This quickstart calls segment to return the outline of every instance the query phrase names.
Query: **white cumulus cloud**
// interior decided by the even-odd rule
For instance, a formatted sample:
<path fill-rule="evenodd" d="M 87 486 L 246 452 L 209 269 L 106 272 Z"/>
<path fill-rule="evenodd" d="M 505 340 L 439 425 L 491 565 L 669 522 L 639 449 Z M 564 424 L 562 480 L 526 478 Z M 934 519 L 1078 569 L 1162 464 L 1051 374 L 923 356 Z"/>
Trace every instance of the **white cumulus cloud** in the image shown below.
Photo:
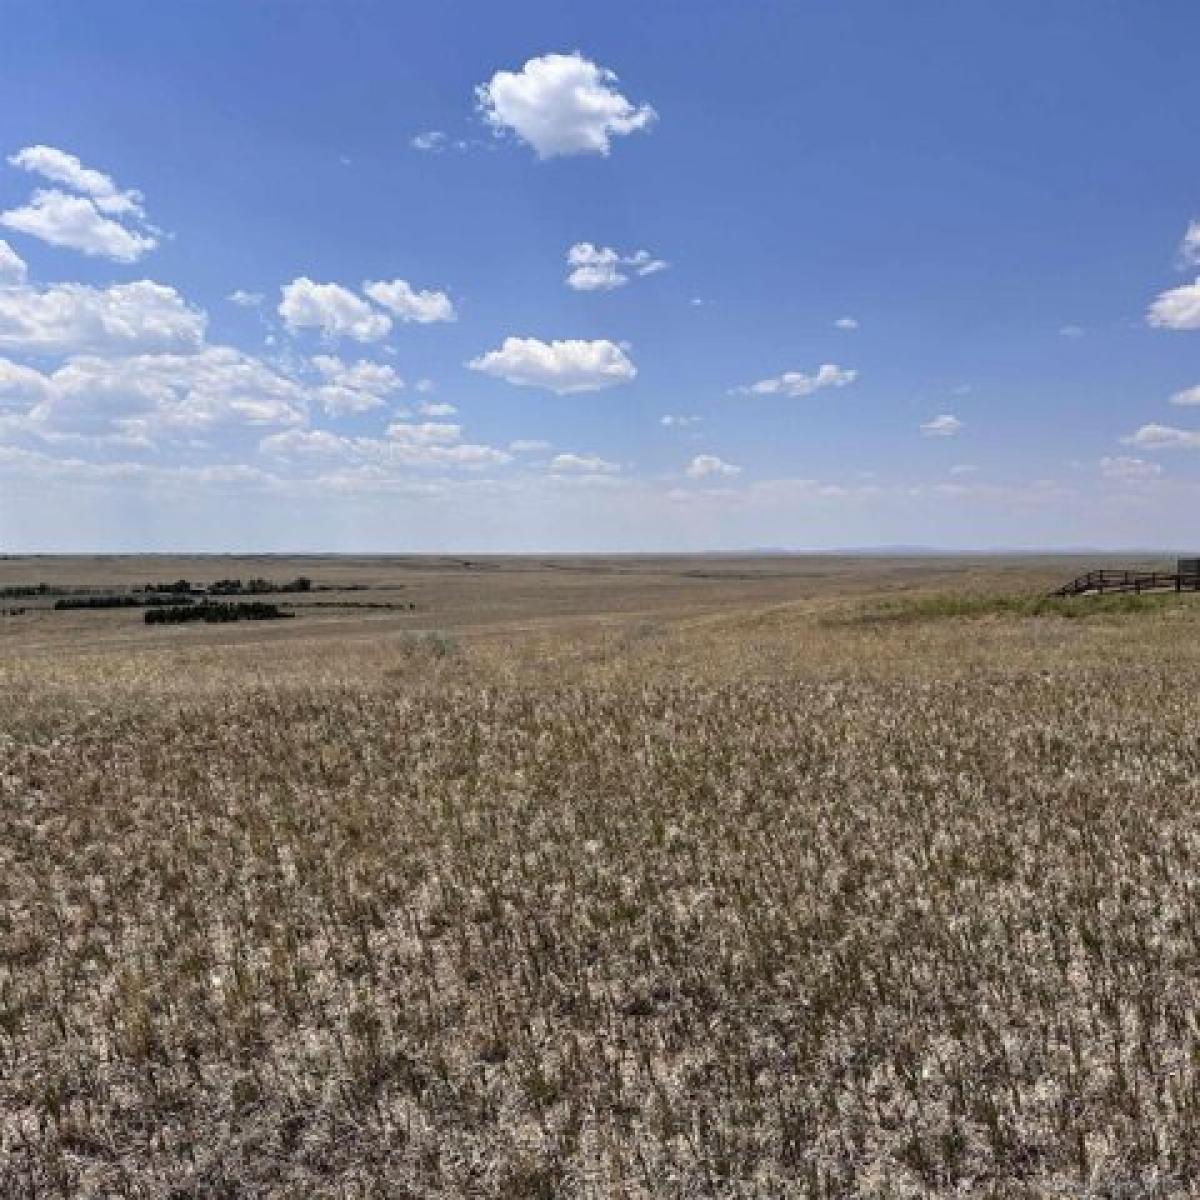
<path fill-rule="evenodd" d="M 298 426 L 306 421 L 304 388 L 260 361 L 228 346 L 207 346 L 188 353 L 154 353 L 117 356 L 77 355 L 52 373 L 43 376 L 35 392 L 28 374 L 21 381 L 35 402 L 25 413 L 24 429 L 51 439 L 69 436 L 154 443 L 162 438 L 187 439 L 224 426 Z"/>
<path fill-rule="evenodd" d="M 146 280 L 100 288 L 71 282 L 42 288 L 16 287 L 0 289 L 0 349 L 38 354 L 66 354 L 90 351 L 123 353 L 198 347 L 203 340 L 207 316 L 187 303 L 174 288 Z"/>
<path fill-rule="evenodd" d="M 397 279 L 391 282 L 367 282 L 362 289 L 368 297 L 389 311 L 403 322 L 429 323 L 456 320 L 456 315 L 452 301 L 444 292 L 433 290 L 415 290 L 405 280 Z"/>
<path fill-rule="evenodd" d="M 69 194 L 57 189 L 35 190 L 27 205 L 0 213 L 0 223 L 10 229 L 30 235 L 55 246 L 78 250 L 90 256 L 104 257 L 126 263 L 135 262 L 158 244 L 155 236 L 138 232 L 103 214 L 97 202 L 88 197 Z"/>
<path fill-rule="evenodd" d="M 462 426 L 458 424 L 431 422 L 413 424 L 402 422 L 395 422 L 388 426 L 387 433 L 388 438 L 396 443 L 413 446 L 453 445 L 461 440 Z"/>
<path fill-rule="evenodd" d="M 1191 330 L 1200 329 L 1200 277 L 1195 282 L 1164 291 L 1154 300 L 1147 314 L 1147 320 L 1151 326 L 1175 330 Z"/>
<path fill-rule="evenodd" d="M 317 355 L 311 361 L 324 382 L 316 391 L 316 399 L 331 416 L 363 412 L 380 407 L 385 403 L 384 397 L 403 388 L 404 382 L 392 366 L 364 360 L 348 363 L 333 355 Z"/>
<path fill-rule="evenodd" d="M 290 331 L 295 332 L 306 329 L 316 329 L 329 338 L 344 336 L 360 342 L 377 341 L 387 336 L 392 327 L 391 318 L 375 309 L 355 293 L 337 283 L 319 283 L 302 276 L 283 286 L 278 311 Z"/>
<path fill-rule="evenodd" d="M 1134 434 L 1122 439 L 1125 444 L 1145 449 L 1200 449 L 1200 432 L 1180 429 L 1155 423 L 1142 425 Z"/>
<path fill-rule="evenodd" d="M 24 148 L 9 157 L 9 164 L 39 175 L 61 187 L 35 190 L 26 205 L 0 213 L 0 224 L 55 245 L 122 262 L 135 262 L 158 245 L 157 231 L 144 226 L 145 212 L 141 192 L 120 188 L 109 174 L 84 166 L 77 157 L 52 146 L 36 145 Z"/>
<path fill-rule="evenodd" d="M 1196 385 L 1189 388 L 1181 390 L 1173 394 L 1170 398 L 1170 403 L 1177 406 L 1200 406 L 1200 385 Z"/>
<path fill-rule="evenodd" d="M 17 363 L 5 358 L 0 358 L 0 410 L 14 408 L 27 409 L 46 397 L 50 389 L 50 380 L 36 369 Z"/>
<path fill-rule="evenodd" d="M 632 381 L 637 375 L 637 368 L 619 345 L 607 340 L 561 340 L 547 343 L 535 338 L 510 337 L 506 338 L 500 349 L 488 352 L 470 361 L 469 368 L 520 386 L 540 387 L 562 395 L 594 391 Z"/>
<path fill-rule="evenodd" d="M 598 247 L 588 242 L 579 242 L 569 248 L 567 256 L 568 266 L 572 268 L 565 280 L 567 285 L 578 291 L 612 290 L 629 282 L 630 273 L 645 276 L 657 273 L 668 268 L 668 262 L 653 257 L 644 249 L 631 254 L 624 254 L 610 247 Z"/>
<path fill-rule="evenodd" d="M 859 321 L 852 317 L 847 316 L 837 319 L 834 323 L 836 328 L 845 331 L 856 331 L 859 327 Z"/>
<path fill-rule="evenodd" d="M 85 167 L 78 157 L 54 147 L 43 145 L 27 146 L 8 158 L 10 164 L 40 175 L 52 182 L 64 185 L 95 200 L 102 211 L 112 214 L 125 214 L 143 215 L 142 196 L 135 190 L 123 190 L 118 187 L 112 177 L 98 170 Z"/>
<path fill-rule="evenodd" d="M 519 72 L 498 70 L 488 83 L 476 87 L 477 104 L 487 123 L 498 133 L 511 132 L 532 147 L 540 159 L 581 154 L 608 155 L 612 139 L 650 128 L 657 115 L 648 104 L 635 105 L 616 89 L 616 74 L 576 54 L 550 54 L 529 59 Z"/>
<path fill-rule="evenodd" d="M 27 276 L 27 265 L 5 240 L 0 239 L 0 287 L 25 284 Z"/>
<path fill-rule="evenodd" d="M 686 469 L 686 473 L 689 478 L 696 479 L 715 477 L 734 477 L 741 473 L 742 468 L 726 462 L 714 455 L 702 454 L 693 458 Z"/>

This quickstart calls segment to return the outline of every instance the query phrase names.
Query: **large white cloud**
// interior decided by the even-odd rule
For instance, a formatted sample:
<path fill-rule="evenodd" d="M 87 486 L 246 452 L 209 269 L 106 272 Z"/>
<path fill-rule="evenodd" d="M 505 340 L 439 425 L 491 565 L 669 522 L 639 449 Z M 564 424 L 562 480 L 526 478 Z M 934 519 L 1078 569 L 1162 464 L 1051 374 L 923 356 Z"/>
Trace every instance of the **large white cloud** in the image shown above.
<path fill-rule="evenodd" d="M 27 276 L 27 265 L 5 240 L 0 239 L 0 287 L 19 285 L 25 283 Z"/>
<path fill-rule="evenodd" d="M 78 157 L 51 146 L 35 145 L 26 147 L 9 157 L 10 164 L 40 175 L 53 182 L 64 185 L 95 200 L 99 208 L 105 213 L 143 215 L 142 194 L 133 189 L 125 190 L 118 187 L 112 177 L 98 170 L 85 167 Z"/>
<path fill-rule="evenodd" d="M 669 265 L 666 261 L 654 258 L 644 249 L 631 254 L 624 254 L 610 247 L 598 247 L 587 241 L 573 244 L 568 250 L 567 261 L 571 269 L 566 279 L 567 285 L 578 291 L 612 290 L 629 282 L 630 271 L 640 276 L 650 275 L 666 269 Z"/>
<path fill-rule="evenodd" d="M 8 163 L 39 175 L 62 187 L 35 190 L 25 205 L 0 213 L 0 224 L 57 246 L 78 250 L 86 254 L 128 263 L 136 261 L 158 245 L 157 231 L 144 224 L 145 214 L 141 192 L 120 188 L 108 174 L 84 166 L 77 157 L 54 147 L 34 144 L 9 157 Z"/>
<path fill-rule="evenodd" d="M 835 364 L 822 364 L 813 375 L 797 371 L 786 372 L 779 376 L 768 378 L 735 390 L 743 394 L 764 395 L 782 394 L 792 397 L 805 397 L 825 388 L 842 388 L 854 382 L 858 374 L 856 370 L 843 368 Z"/>
<path fill-rule="evenodd" d="M 452 301 L 446 293 L 434 290 L 415 290 L 404 279 L 397 279 L 390 282 L 365 282 L 363 290 L 366 295 L 404 322 L 429 323 L 456 320 L 456 315 Z"/>
<path fill-rule="evenodd" d="M 476 88 L 477 103 L 488 124 L 498 133 L 510 131 L 533 148 L 539 158 L 583 154 L 608 155 L 612 138 L 647 129 L 657 117 L 650 105 L 634 105 L 616 89 L 617 75 L 576 54 L 550 54 L 529 59 L 519 72 L 497 71 L 489 82 Z"/>
<path fill-rule="evenodd" d="M 391 318 L 377 310 L 350 290 L 336 283 L 319 283 L 302 276 L 283 286 L 278 312 L 292 332 L 314 328 L 329 338 L 344 336 L 360 342 L 377 341 L 387 336 L 392 327 Z"/>
<path fill-rule="evenodd" d="M 125 263 L 134 263 L 157 245 L 157 237 L 131 229 L 101 212 L 97 202 L 88 197 L 72 195 L 57 189 L 35 190 L 27 205 L 0 213 L 0 223 L 10 229 L 22 232 L 56 246 L 78 250 L 88 255 L 108 258 Z"/>
<path fill-rule="evenodd" d="M 629 382 L 636 377 L 637 369 L 620 345 L 607 340 L 558 340 L 547 343 L 535 338 L 523 338 L 509 336 L 499 349 L 488 352 L 470 361 L 469 368 L 507 381 L 515 385 L 540 387 L 562 395 L 594 391 Z"/>
<path fill-rule="evenodd" d="M 1152 326 L 1176 330 L 1191 330 L 1200 329 L 1200 277 L 1195 282 L 1164 291 L 1153 302 L 1147 315 L 1147 320 Z"/>
<path fill-rule="evenodd" d="M 28 432 L 52 438 L 68 435 L 138 441 L 149 444 L 162 439 L 192 438 L 226 426 L 297 426 L 307 421 L 305 388 L 256 359 L 228 346 L 209 346 L 192 353 L 118 356 L 76 355 L 52 373 L 11 376 L 32 400 L 22 427 Z M 0 366 L 0 381 L 6 376 Z"/>
<path fill-rule="evenodd" d="M 147 280 L 101 288 L 75 283 L 38 288 L 21 286 L 0 289 L 0 350 L 37 354 L 69 354 L 89 351 L 124 353 L 198 347 L 202 343 L 207 319 L 203 312 L 187 304 L 175 289 Z"/>

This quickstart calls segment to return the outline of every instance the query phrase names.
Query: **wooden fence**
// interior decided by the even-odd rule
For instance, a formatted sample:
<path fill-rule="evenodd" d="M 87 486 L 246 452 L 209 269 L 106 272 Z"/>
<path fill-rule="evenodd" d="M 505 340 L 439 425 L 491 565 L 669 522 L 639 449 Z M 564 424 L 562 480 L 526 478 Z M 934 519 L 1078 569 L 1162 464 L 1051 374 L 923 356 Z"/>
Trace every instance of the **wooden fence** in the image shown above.
<path fill-rule="evenodd" d="M 1054 591 L 1051 595 L 1065 597 L 1094 594 L 1164 592 L 1200 592 L 1200 574 L 1151 572 L 1120 570 L 1094 570 L 1078 577 Z"/>

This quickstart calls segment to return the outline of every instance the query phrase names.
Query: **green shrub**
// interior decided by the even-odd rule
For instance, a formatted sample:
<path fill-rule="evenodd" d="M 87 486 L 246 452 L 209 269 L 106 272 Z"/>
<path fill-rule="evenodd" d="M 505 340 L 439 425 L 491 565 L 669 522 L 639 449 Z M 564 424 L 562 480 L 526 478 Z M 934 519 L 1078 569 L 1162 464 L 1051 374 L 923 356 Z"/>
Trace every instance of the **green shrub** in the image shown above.
<path fill-rule="evenodd" d="M 261 602 L 216 603 L 205 603 L 182 606 L 170 606 L 148 609 L 143 616 L 146 624 L 170 624 L 200 621 L 207 623 L 225 623 L 243 620 L 268 620 L 293 618 L 295 614 L 281 610 L 277 605 Z"/>

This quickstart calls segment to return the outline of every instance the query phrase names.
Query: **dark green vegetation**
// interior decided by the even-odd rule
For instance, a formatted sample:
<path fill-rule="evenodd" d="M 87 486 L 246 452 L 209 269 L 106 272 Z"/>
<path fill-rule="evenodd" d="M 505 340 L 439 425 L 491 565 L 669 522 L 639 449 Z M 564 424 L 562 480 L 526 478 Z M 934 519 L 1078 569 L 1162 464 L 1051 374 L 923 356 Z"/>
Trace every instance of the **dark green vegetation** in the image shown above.
<path fill-rule="evenodd" d="M 95 595 L 64 597 L 57 600 L 53 606 L 56 611 L 142 607 L 150 607 L 168 605 L 186 605 L 192 603 L 192 599 L 185 595 L 161 594 L 119 594 L 115 595 Z"/>
<path fill-rule="evenodd" d="M 144 614 L 145 624 L 176 624 L 197 621 L 213 624 L 246 620 L 251 621 L 284 619 L 295 617 L 293 612 L 285 611 L 275 604 L 261 602 L 201 603 L 191 605 L 150 608 Z"/>
<path fill-rule="evenodd" d="M 254 595 L 278 593 L 306 593 L 314 589 L 312 580 L 306 577 L 300 577 L 284 582 L 278 582 L 259 577 L 255 577 L 245 580 L 238 578 L 223 578 L 207 584 L 194 582 L 185 578 L 163 583 L 147 583 L 135 591 L 184 594 L 198 592 L 214 595 Z"/>
<path fill-rule="evenodd" d="M 145 616 L 145 624 L 157 624 L 202 621 L 212 624 L 243 620 L 265 620 L 296 616 L 295 612 L 283 612 L 275 605 L 258 602 L 241 604 L 211 603 L 208 598 L 251 596 L 308 594 L 314 591 L 358 592 L 364 590 L 364 585 L 315 585 L 310 578 L 301 575 L 282 583 L 256 576 L 244 580 L 240 578 L 220 578 L 209 584 L 196 583 L 187 578 L 116 588 L 93 585 L 52 583 L 16 584 L 0 587 L 0 598 L 55 599 L 50 609 L 55 612 L 71 612 L 141 608 L 170 609 Z M 411 611 L 415 604 L 382 601 L 372 605 L 355 602 L 317 601 L 323 607 L 371 607 Z M 0 616 L 21 616 L 33 610 L 26 606 L 0 608 Z"/>
<path fill-rule="evenodd" d="M 179 579 L 171 582 L 148 583 L 140 587 L 134 587 L 133 591 L 138 592 L 174 594 L 189 594 L 196 586 L 186 579 Z"/>
<path fill-rule="evenodd" d="M 217 580 L 206 588 L 208 593 L 214 595 L 250 595 L 280 593 L 306 593 L 312 590 L 312 581 L 305 577 L 299 577 L 293 580 L 281 583 L 262 578 L 252 578 L 244 581 L 239 578 Z"/>
<path fill-rule="evenodd" d="M 84 596 L 102 594 L 110 590 L 102 586 L 52 584 L 42 582 L 33 584 L 14 584 L 0 587 L 0 599 L 17 598 Z"/>

